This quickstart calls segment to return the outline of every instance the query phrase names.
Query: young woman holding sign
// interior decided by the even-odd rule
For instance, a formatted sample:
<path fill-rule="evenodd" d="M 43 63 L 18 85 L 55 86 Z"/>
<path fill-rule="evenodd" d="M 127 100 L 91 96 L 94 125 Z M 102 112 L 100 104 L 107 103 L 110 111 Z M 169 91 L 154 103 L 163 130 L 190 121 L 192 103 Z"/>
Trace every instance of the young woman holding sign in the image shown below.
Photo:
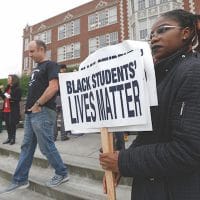
<path fill-rule="evenodd" d="M 152 115 L 153 129 L 152 133 L 140 134 L 128 149 L 113 153 L 104 153 L 100 154 L 100 163 L 104 169 L 113 171 L 118 175 L 129 177 L 133 177 L 132 196 L 132 200 L 196 200 L 200 199 L 200 54 L 194 51 L 198 45 L 198 38 L 200 38 L 196 16 L 183 10 L 173 10 L 161 15 L 152 27 L 150 38 L 152 52 L 155 64 L 155 69 L 157 81 L 157 88 L 159 105 L 151 110 Z"/>

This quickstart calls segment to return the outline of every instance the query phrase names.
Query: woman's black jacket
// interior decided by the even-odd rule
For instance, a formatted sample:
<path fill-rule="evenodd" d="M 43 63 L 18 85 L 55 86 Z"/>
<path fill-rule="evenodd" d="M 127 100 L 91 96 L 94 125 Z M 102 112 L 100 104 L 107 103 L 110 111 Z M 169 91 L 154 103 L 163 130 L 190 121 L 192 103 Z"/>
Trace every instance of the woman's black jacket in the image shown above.
<path fill-rule="evenodd" d="M 152 112 L 153 132 L 141 133 L 127 150 L 121 151 L 119 155 L 119 168 L 122 176 L 133 177 L 132 196 L 132 200 L 200 200 L 200 55 L 196 53 L 191 53 L 187 54 L 181 54 L 160 63 L 156 66 L 157 89 L 159 106 L 152 108 Z"/>

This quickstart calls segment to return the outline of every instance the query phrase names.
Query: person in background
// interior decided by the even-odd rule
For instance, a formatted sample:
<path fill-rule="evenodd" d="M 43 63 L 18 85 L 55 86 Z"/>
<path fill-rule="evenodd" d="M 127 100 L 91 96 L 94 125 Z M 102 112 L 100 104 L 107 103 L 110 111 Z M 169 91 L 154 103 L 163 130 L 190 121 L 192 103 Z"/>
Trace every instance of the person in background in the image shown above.
<path fill-rule="evenodd" d="M 3 115 L 2 111 L 3 107 L 3 103 L 1 101 L 0 104 L 0 134 L 2 132 L 3 128 Z M 0 88 L 2 88 L 3 90 L 4 86 L 0 86 Z"/>
<path fill-rule="evenodd" d="M 125 145 L 124 134 L 123 132 L 114 132 L 114 146 L 115 148 L 114 149 L 118 151 L 121 150 L 125 149 Z"/>
<path fill-rule="evenodd" d="M 37 144 L 39 145 L 39 149 L 46 157 L 51 166 L 55 169 L 55 174 L 48 182 L 47 180 L 46 186 L 51 187 L 57 186 L 64 182 L 68 181 L 69 179 L 67 168 L 64 163 L 55 145 L 54 140 L 54 130 L 56 118 L 56 108 L 55 99 L 59 88 L 58 77 L 59 67 L 56 63 L 47 59 L 46 54 L 47 49 L 46 45 L 43 41 L 39 40 L 34 40 L 29 43 L 28 47 L 29 55 L 38 65 L 33 69 L 28 86 L 28 94 L 25 109 L 24 138 L 22 143 L 21 150 L 18 163 L 13 176 L 11 185 L 3 191 L 6 193 L 19 189 L 26 188 L 29 186 L 28 175 L 32 164 L 33 158 Z"/>
<path fill-rule="evenodd" d="M 69 131 L 65 131 L 63 115 L 62 105 L 61 102 L 60 91 L 59 91 L 57 96 L 56 99 L 56 109 L 57 113 L 55 129 L 54 136 L 54 140 L 56 141 L 57 139 L 59 127 L 59 120 L 60 122 L 60 129 L 61 137 L 61 141 L 69 140 L 70 138 L 68 137 L 68 133 L 71 134 L 71 132 Z M 66 69 L 67 69 L 65 64 L 61 64 L 59 65 L 60 69 L 60 73 L 66 73 Z"/>
<path fill-rule="evenodd" d="M 112 153 L 102 153 L 99 158 L 102 168 L 114 172 L 116 176 L 133 177 L 132 194 L 131 200 L 196 200 L 200 199 L 200 54 L 194 50 L 197 48 L 200 35 L 198 35 L 197 19 L 195 15 L 183 10 L 172 10 L 161 15 L 151 28 L 150 43 L 155 64 L 155 70 L 157 82 L 158 106 L 151 109 L 153 127 L 153 131 L 139 134 L 130 147 L 127 149 Z M 105 181 L 104 183 L 104 189 L 106 193 Z"/>
<path fill-rule="evenodd" d="M 7 140 L 3 142 L 3 144 L 7 144 L 9 143 L 11 145 L 15 144 L 16 134 L 16 130 L 18 122 L 19 124 L 20 114 L 20 102 L 22 94 L 21 88 L 20 88 L 19 84 L 19 80 L 18 76 L 14 74 L 15 75 L 9 75 L 7 81 L 7 85 L 4 91 L 2 85 L 0 88 L 0 95 L 3 100 L 4 100 L 3 105 L 3 110 L 2 108 L 3 114 L 3 118 L 5 122 L 6 128 L 8 135 L 8 136 Z"/>

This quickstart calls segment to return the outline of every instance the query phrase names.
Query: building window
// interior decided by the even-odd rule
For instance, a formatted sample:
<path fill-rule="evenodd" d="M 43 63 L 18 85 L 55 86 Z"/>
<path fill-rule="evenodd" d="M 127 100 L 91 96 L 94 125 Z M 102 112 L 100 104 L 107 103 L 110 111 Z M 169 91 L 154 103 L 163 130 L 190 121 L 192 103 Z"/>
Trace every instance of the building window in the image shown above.
<path fill-rule="evenodd" d="M 61 62 L 66 60 L 65 51 L 66 53 L 66 47 L 64 46 L 59 48 L 58 47 L 57 54 L 57 61 L 60 62 Z"/>
<path fill-rule="evenodd" d="M 158 16 L 154 16 L 149 18 L 149 24 L 151 28 L 153 25 L 156 21 Z"/>
<path fill-rule="evenodd" d="M 73 44 L 69 44 L 71 45 L 67 45 L 66 48 L 66 53 L 65 51 L 66 56 L 66 60 L 69 60 L 73 58 Z"/>
<path fill-rule="evenodd" d="M 145 8 L 145 0 L 138 0 L 138 10 L 146 9 Z"/>
<path fill-rule="evenodd" d="M 58 40 L 64 39 L 66 36 L 66 24 L 63 25 L 58 27 Z"/>
<path fill-rule="evenodd" d="M 80 20 L 78 19 L 77 21 L 76 19 L 73 23 L 73 31 L 74 35 L 76 35 L 80 34 Z"/>
<path fill-rule="evenodd" d="M 143 29 L 145 30 L 140 30 L 140 38 L 141 40 L 145 40 L 147 37 L 147 29 Z"/>
<path fill-rule="evenodd" d="M 51 30 L 47 30 L 49 31 L 45 31 L 34 36 L 34 40 L 41 40 L 47 44 L 51 43 Z"/>
<path fill-rule="evenodd" d="M 66 26 L 66 38 L 68 38 L 72 36 L 73 36 L 73 28 L 72 23 L 67 23 Z"/>
<path fill-rule="evenodd" d="M 98 27 L 98 23 L 97 20 L 98 16 L 95 16 L 98 14 L 96 13 L 94 14 L 93 14 L 89 16 L 88 17 L 88 29 L 91 30 L 96 29 Z"/>
<path fill-rule="evenodd" d="M 89 54 L 93 53 L 94 52 L 98 49 L 98 37 L 93 38 L 89 39 Z"/>
<path fill-rule="evenodd" d="M 152 7 L 156 5 L 156 0 L 149 0 L 149 7 Z"/>
<path fill-rule="evenodd" d="M 28 49 L 29 39 L 27 38 L 25 38 L 24 43 L 24 50 L 27 51 Z"/>
<path fill-rule="evenodd" d="M 72 21 L 58 27 L 58 40 L 63 40 L 61 39 L 67 38 L 80 34 L 80 19 L 78 19 L 73 21 Z"/>
<path fill-rule="evenodd" d="M 164 3 L 168 2 L 168 0 L 160 0 L 160 3 Z"/>
<path fill-rule="evenodd" d="M 98 22 L 99 28 L 106 26 L 108 23 L 108 13 L 106 11 L 108 10 L 104 10 L 100 11 L 98 15 L 99 17 L 99 21 Z"/>
<path fill-rule="evenodd" d="M 119 43 L 118 42 L 118 32 L 112 32 L 114 33 L 110 33 L 109 41 L 110 40 L 109 42 L 111 46 L 112 45 Z"/>
<path fill-rule="evenodd" d="M 48 60 L 51 60 L 51 50 L 47 50 L 46 52 L 46 56 Z"/>
<path fill-rule="evenodd" d="M 107 39 L 107 35 L 102 35 L 100 36 L 99 37 L 99 47 L 101 48 L 107 46 L 107 42 L 108 44 Z"/>
<path fill-rule="evenodd" d="M 74 43 L 73 50 L 73 55 L 74 53 L 73 57 L 74 59 L 79 58 L 80 58 L 80 42 L 76 42 L 78 43 Z"/>
<path fill-rule="evenodd" d="M 29 67 L 28 62 L 29 61 L 28 57 L 25 57 L 24 60 L 23 70 L 25 71 L 28 70 Z"/>
<path fill-rule="evenodd" d="M 147 21 L 145 20 L 141 20 L 143 21 L 139 21 L 139 27 L 140 39 L 143 40 L 147 39 L 147 34 L 148 36 L 147 29 Z"/>
<path fill-rule="evenodd" d="M 68 60 L 80 58 L 80 44 L 78 41 L 77 43 L 73 43 L 65 46 L 63 46 L 59 48 L 58 49 L 57 57 L 57 61 L 60 62 Z"/>
<path fill-rule="evenodd" d="M 88 16 L 88 29 L 89 31 L 94 30 L 98 28 L 104 27 L 109 25 L 117 23 L 117 7 L 115 7 L 117 6 L 113 7 L 100 11 Z"/>
<path fill-rule="evenodd" d="M 99 36 L 92 38 L 89 39 L 89 54 L 93 53 L 94 52 L 98 49 L 106 46 L 111 45 L 117 44 L 119 40 L 118 39 L 118 32 L 114 32 L 112 33 L 111 33 Z"/>
<path fill-rule="evenodd" d="M 113 8 L 110 8 L 108 12 L 108 16 L 109 24 L 113 24 L 117 23 L 117 8 L 115 7 L 111 7 Z"/>

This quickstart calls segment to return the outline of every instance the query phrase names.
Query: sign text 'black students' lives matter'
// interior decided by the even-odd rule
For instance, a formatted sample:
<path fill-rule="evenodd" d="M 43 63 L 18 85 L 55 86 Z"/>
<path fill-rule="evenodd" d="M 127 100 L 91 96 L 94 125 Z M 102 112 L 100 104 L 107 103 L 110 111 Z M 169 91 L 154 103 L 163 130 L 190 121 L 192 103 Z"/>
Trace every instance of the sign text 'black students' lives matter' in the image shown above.
<path fill-rule="evenodd" d="M 95 73 L 90 76 L 85 77 L 76 80 L 66 81 L 66 86 L 68 97 L 70 113 L 71 121 L 72 124 L 76 123 L 85 122 L 93 122 L 97 120 L 97 116 L 101 120 L 117 119 L 119 117 L 125 118 L 126 117 L 130 117 L 141 116 L 141 109 L 139 84 L 137 80 L 134 80 L 135 76 L 135 70 L 137 66 L 136 60 L 118 67 L 111 68 L 106 70 L 99 71 Z M 116 97 L 120 98 L 121 113 L 117 113 L 116 104 Z M 72 110 L 72 102 L 76 103 L 75 104 L 75 110 Z M 134 107 L 129 106 L 134 102 Z M 97 102 L 97 107 L 95 106 L 95 102 Z M 126 82 L 131 79 L 133 81 Z M 71 97 L 70 94 L 75 94 Z M 127 110 L 127 112 L 124 111 Z"/>
<path fill-rule="evenodd" d="M 60 79 L 62 83 L 62 94 L 64 101 L 64 111 L 68 113 L 66 119 L 68 127 L 73 127 L 73 125 L 79 125 L 84 124 L 84 128 L 93 126 L 94 127 L 105 127 L 118 126 L 122 125 L 139 124 L 145 123 L 146 118 L 145 113 L 146 106 L 145 104 L 144 83 L 144 68 L 142 59 L 139 52 L 135 51 L 120 58 L 106 62 L 99 63 L 94 67 L 82 71 L 71 73 L 65 76 L 61 74 Z"/>

